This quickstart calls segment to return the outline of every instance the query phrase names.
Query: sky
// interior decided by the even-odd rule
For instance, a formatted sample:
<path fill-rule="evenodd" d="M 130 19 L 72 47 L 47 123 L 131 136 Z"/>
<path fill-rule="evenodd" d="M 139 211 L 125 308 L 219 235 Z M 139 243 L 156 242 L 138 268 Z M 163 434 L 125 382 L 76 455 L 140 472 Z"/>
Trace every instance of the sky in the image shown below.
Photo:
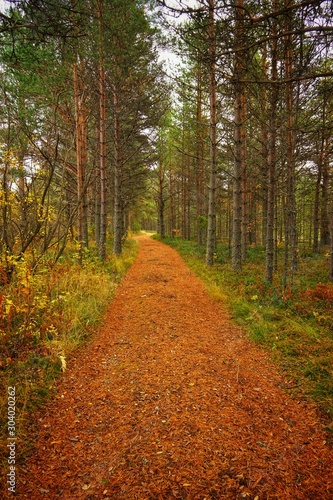
<path fill-rule="evenodd" d="M 0 11 L 3 12 L 6 10 L 6 5 L 8 8 L 8 2 L 5 1 L 7 0 L 0 0 Z"/>
<path fill-rule="evenodd" d="M 176 65 L 180 63 L 179 58 L 169 50 L 161 50 L 160 58 L 165 64 L 167 72 L 172 74 L 174 69 Z M 181 6 L 194 6 L 196 0 L 168 0 L 167 5 L 178 8 Z M 10 4 L 7 0 L 0 0 L 0 12 L 4 12 L 8 8 Z M 178 20 L 173 18 L 173 22 Z M 183 16 L 179 16 L 182 18 L 183 21 Z"/>

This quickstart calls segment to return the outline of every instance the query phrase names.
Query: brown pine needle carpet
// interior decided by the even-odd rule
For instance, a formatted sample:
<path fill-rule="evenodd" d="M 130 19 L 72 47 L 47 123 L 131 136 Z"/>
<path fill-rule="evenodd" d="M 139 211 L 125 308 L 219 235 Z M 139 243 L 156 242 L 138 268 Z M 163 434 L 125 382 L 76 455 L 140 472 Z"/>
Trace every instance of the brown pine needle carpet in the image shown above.
<path fill-rule="evenodd" d="M 68 368 L 58 385 L 58 394 L 43 410 L 36 427 L 36 444 L 31 456 L 17 473 L 17 499 L 154 500 L 174 499 L 199 500 L 227 499 L 272 500 L 333 500 L 333 452 L 326 439 L 318 413 L 313 405 L 291 398 L 283 388 L 285 381 L 263 351 L 254 346 L 232 322 L 221 305 L 209 297 L 203 285 L 189 270 L 175 251 L 161 243 L 142 235 L 138 258 L 119 288 L 106 316 L 103 328 L 68 363 Z"/>

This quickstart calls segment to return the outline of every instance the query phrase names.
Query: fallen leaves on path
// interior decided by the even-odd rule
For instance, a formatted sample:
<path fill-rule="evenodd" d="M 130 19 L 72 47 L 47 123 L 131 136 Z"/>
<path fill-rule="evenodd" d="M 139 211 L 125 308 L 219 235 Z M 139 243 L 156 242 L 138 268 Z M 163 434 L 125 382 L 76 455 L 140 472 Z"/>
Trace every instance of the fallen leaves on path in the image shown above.
<path fill-rule="evenodd" d="M 274 500 L 328 500 L 333 498 L 333 456 L 315 409 L 311 404 L 293 399 L 281 388 L 285 382 L 264 353 L 245 338 L 218 303 L 208 296 L 201 282 L 190 272 L 176 252 L 163 244 L 146 237 L 140 237 L 140 253 L 121 285 L 105 319 L 105 324 L 90 343 L 81 348 L 70 361 L 66 372 L 59 383 L 57 396 L 45 407 L 36 427 L 38 438 L 32 455 L 17 474 L 19 499 L 152 500 L 177 499 L 202 500 L 227 499 Z"/>

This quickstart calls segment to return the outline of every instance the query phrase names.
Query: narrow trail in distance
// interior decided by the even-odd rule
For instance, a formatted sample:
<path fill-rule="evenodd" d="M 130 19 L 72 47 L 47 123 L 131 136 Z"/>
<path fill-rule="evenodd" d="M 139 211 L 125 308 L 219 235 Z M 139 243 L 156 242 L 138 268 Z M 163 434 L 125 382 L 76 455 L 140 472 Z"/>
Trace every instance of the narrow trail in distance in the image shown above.
<path fill-rule="evenodd" d="M 58 393 L 43 410 L 36 425 L 37 442 L 31 456 L 17 473 L 18 499 L 153 500 L 177 499 L 194 500 L 246 499 L 251 500 L 333 500 L 333 452 L 326 439 L 318 413 L 313 405 L 290 397 L 285 389 L 286 381 L 270 361 L 268 354 L 252 344 L 232 322 L 223 306 L 209 297 L 203 284 L 188 269 L 179 255 L 171 248 L 146 236 L 140 236 L 138 257 L 120 286 L 105 318 L 105 323 L 90 342 L 78 350 L 68 364 L 68 369 L 58 383 Z"/>

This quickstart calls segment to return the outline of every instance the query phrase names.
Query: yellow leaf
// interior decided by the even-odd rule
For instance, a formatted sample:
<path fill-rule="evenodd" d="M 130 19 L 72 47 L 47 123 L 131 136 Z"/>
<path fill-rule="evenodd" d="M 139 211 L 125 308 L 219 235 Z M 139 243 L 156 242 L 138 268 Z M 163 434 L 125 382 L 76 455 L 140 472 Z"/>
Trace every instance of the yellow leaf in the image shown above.
<path fill-rule="evenodd" d="M 61 362 L 61 370 L 64 372 L 66 369 L 66 360 L 64 356 L 60 355 L 59 358 Z"/>

